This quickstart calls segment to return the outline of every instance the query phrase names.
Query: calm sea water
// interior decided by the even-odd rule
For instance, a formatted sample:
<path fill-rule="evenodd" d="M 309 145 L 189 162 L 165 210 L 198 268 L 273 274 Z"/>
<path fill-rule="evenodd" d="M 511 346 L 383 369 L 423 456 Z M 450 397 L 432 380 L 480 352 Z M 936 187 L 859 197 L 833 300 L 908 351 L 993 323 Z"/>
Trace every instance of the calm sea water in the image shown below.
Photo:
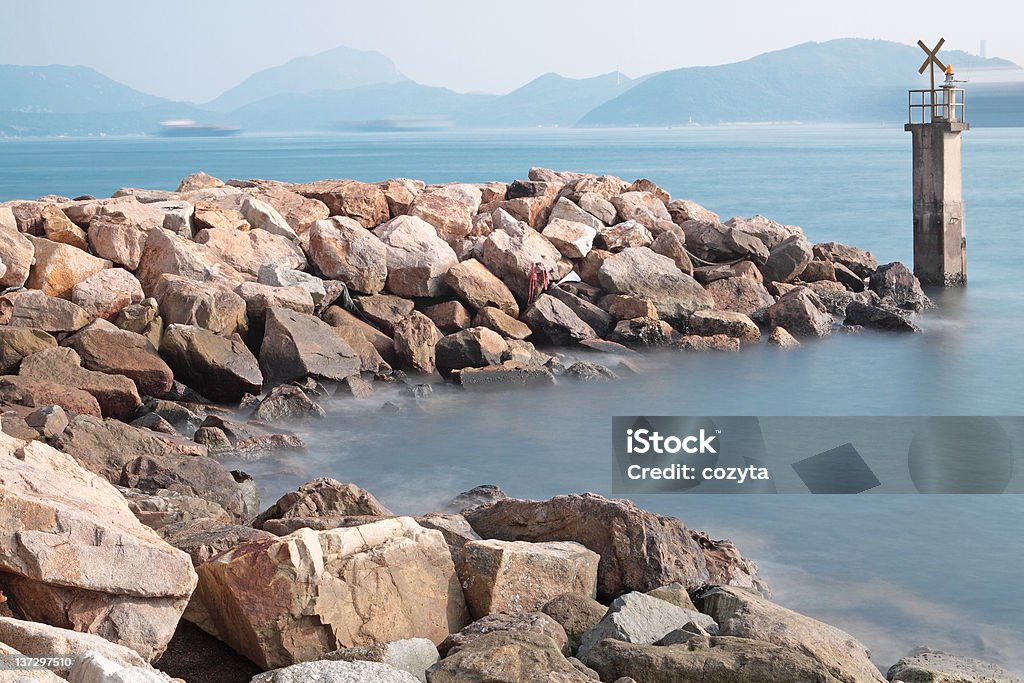
<path fill-rule="evenodd" d="M 545 497 L 562 492 L 610 489 L 610 416 L 617 414 L 856 415 L 1020 415 L 1024 406 L 1023 377 L 1020 220 L 1024 213 L 1024 129 L 981 129 L 964 135 L 970 286 L 962 291 L 933 293 L 940 308 L 920 320 L 926 333 L 908 338 L 880 335 L 838 336 L 785 355 L 757 347 L 729 357 L 664 355 L 647 359 L 651 373 L 612 384 L 471 395 L 451 389 L 393 416 L 339 402 L 309 439 L 310 452 L 242 464 L 258 478 L 266 503 L 313 476 L 330 475 L 368 487 L 397 512 L 418 512 L 436 508 L 454 493 L 480 483 L 495 482 L 516 497 Z M 205 140 L 124 139 L 0 141 L 0 200 L 53 194 L 106 196 L 121 185 L 172 189 L 185 174 L 201 169 L 220 177 L 302 180 L 343 176 L 369 181 L 398 176 L 421 178 L 429 182 L 511 180 L 535 165 L 653 179 L 676 197 L 692 198 L 725 216 L 759 213 L 802 227 L 815 241 L 838 240 L 868 248 L 882 261 L 911 260 L 909 135 L 898 129 L 788 126 L 604 131 L 553 131 L 240 138 Z M 1024 672 L 1024 500 L 1015 496 L 744 497 L 663 495 L 638 498 L 639 504 L 736 541 L 744 552 L 759 561 L 780 602 L 844 628 L 865 642 L 883 667 L 919 644 L 980 656 Z"/>

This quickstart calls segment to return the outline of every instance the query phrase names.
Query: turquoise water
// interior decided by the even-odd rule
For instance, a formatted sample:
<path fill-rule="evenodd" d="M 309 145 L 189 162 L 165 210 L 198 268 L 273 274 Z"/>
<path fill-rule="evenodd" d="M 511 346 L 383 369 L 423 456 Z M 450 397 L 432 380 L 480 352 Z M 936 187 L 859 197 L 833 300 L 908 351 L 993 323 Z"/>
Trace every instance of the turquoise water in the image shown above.
<path fill-rule="evenodd" d="M 610 491 L 610 416 L 617 414 L 858 415 L 1021 415 L 1022 409 L 1024 306 L 1020 293 L 1020 217 L 1024 215 L 1024 130 L 1020 129 L 979 129 L 964 135 L 964 152 L 970 286 L 962 291 L 934 293 L 940 308 L 920 320 L 926 332 L 910 338 L 881 335 L 837 336 L 786 355 L 757 347 L 729 357 L 663 355 L 648 359 L 652 372 L 619 383 L 480 395 L 447 390 L 394 416 L 338 405 L 310 440 L 309 453 L 241 464 L 259 480 L 267 503 L 307 478 L 327 474 L 368 487 L 397 512 L 420 512 L 477 483 L 496 482 L 513 496 L 542 497 L 569 491 Z M 301 179 L 348 177 L 369 181 L 400 175 L 430 182 L 511 180 L 535 165 L 653 179 L 675 196 L 693 199 L 726 216 L 759 213 L 800 226 L 816 241 L 838 240 L 869 248 L 882 262 L 911 259 L 909 136 L 901 129 L 781 126 L 657 130 L 486 132 L 201 140 L 140 139 L 0 141 L 0 200 L 53 193 L 106 195 L 122 185 L 173 189 L 181 177 L 200 168 L 219 177 Z M 1015 496 L 734 497 L 661 495 L 637 499 L 640 504 L 736 541 L 745 553 L 759 561 L 780 602 L 845 628 L 870 646 L 879 665 L 886 665 L 914 646 L 927 645 L 984 657 L 1024 671 L 1024 500 Z"/>

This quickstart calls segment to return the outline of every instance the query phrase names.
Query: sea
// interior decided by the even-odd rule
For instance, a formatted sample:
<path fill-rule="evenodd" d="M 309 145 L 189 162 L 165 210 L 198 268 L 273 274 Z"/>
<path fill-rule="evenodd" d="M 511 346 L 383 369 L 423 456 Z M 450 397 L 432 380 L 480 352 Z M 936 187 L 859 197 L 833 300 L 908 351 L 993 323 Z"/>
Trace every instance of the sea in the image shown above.
<path fill-rule="evenodd" d="M 383 390 L 371 402 L 332 400 L 327 419 L 302 431 L 308 451 L 230 463 L 255 475 L 266 505 L 307 479 L 327 475 L 368 488 L 397 513 L 420 513 L 441 507 L 452 495 L 478 484 L 493 482 L 515 497 L 544 498 L 564 492 L 611 491 L 611 415 L 1012 416 L 1024 415 L 1024 272 L 1024 128 L 978 129 L 963 134 L 969 285 L 963 289 L 929 292 L 938 307 L 919 317 L 920 335 L 837 335 L 786 354 L 760 346 L 729 355 L 656 354 L 645 359 L 645 374 L 606 384 L 563 384 L 549 388 L 481 393 L 440 388 L 426 401 Z M 912 260 L 911 139 L 900 127 L 793 125 L 600 130 L 555 129 L 259 136 L 201 139 L 136 138 L 0 140 L 0 201 L 52 194 L 107 196 L 121 186 L 174 189 L 182 176 L 201 170 L 225 179 L 418 178 L 430 183 L 504 181 L 525 177 L 531 166 L 651 179 L 677 198 L 692 199 L 726 217 L 760 214 L 801 227 L 814 242 L 835 240 L 867 248 L 882 262 Z M 734 542 L 757 563 L 781 604 L 840 627 L 864 642 L 882 669 L 919 646 L 984 658 L 1024 674 L 1024 497 L 1016 495 L 712 495 L 662 494 L 635 497 L 637 504 Z M 377 410 L 386 399 L 403 407 L 398 414 Z M 1015 480 L 1024 476 L 1019 458 Z"/>

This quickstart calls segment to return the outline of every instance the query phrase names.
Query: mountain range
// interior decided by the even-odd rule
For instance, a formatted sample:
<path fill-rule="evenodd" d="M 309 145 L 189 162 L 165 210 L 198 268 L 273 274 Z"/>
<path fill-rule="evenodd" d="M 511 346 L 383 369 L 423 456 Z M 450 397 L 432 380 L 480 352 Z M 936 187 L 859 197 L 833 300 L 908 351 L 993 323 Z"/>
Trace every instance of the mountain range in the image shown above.
<path fill-rule="evenodd" d="M 880 40 L 841 39 L 818 43 L 807 43 L 726 65 L 679 68 L 632 79 L 618 72 L 575 80 L 550 72 L 505 95 L 460 93 L 441 87 L 423 85 L 405 77 L 390 59 L 379 53 L 341 47 L 257 72 L 210 102 L 202 104 L 174 102 L 139 92 L 84 66 L 0 66 L 0 137 L 144 134 L 157 131 L 165 119 L 185 119 L 264 132 L 334 131 L 341 129 L 399 129 L 411 127 L 510 128 L 545 126 L 582 126 L 605 127 L 795 121 L 810 123 L 898 123 L 906 117 L 906 90 L 926 83 L 916 70 L 923 57 L 918 47 Z M 968 119 L 975 125 L 1024 125 L 1024 70 L 1007 60 L 986 59 L 956 50 L 941 53 L 960 72 L 983 69 L 987 80 L 1017 81 L 1010 84 L 986 82 L 975 87 L 979 96 L 969 99 Z"/>

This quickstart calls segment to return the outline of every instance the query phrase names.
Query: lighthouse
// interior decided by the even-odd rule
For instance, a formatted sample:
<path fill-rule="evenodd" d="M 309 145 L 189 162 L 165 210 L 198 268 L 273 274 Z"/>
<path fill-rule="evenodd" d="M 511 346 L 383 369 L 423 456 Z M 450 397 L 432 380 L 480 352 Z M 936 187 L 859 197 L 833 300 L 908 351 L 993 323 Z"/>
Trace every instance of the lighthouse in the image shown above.
<path fill-rule="evenodd" d="M 945 39 L 930 49 L 922 42 L 917 41 L 928 56 L 919 71 L 931 70 L 930 79 L 931 87 L 927 90 L 910 90 L 908 94 L 908 120 L 904 130 L 911 132 L 913 148 L 913 239 L 914 273 L 924 285 L 953 287 L 966 285 L 967 279 L 965 216 L 962 188 L 961 134 L 971 128 L 964 118 L 965 92 L 956 80 L 952 67 L 942 63 L 937 54 Z M 935 67 L 946 77 L 938 89 L 935 84 Z"/>

